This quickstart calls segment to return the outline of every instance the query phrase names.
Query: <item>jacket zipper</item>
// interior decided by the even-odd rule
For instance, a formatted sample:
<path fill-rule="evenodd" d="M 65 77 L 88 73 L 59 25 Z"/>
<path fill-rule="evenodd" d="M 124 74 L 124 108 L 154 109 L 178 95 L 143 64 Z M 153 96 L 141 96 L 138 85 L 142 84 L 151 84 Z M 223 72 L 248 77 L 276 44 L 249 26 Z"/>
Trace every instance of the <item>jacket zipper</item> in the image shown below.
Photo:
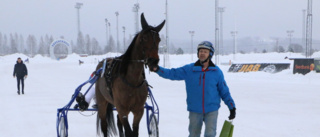
<path fill-rule="evenodd" d="M 204 94 L 205 96 L 205 72 L 204 70 L 203 79 L 203 90 L 202 103 L 203 113 L 205 113 L 204 100 L 205 102 Z"/>

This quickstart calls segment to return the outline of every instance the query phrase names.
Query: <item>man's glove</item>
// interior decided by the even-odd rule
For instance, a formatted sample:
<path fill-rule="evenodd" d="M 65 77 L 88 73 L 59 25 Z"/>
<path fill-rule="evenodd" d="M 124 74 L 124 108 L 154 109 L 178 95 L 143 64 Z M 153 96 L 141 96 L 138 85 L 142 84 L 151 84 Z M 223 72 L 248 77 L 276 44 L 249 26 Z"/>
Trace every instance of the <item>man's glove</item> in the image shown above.
<path fill-rule="evenodd" d="M 236 115 L 236 108 L 234 108 L 230 110 L 230 116 L 228 117 L 230 121 L 231 120 L 234 119 Z"/>

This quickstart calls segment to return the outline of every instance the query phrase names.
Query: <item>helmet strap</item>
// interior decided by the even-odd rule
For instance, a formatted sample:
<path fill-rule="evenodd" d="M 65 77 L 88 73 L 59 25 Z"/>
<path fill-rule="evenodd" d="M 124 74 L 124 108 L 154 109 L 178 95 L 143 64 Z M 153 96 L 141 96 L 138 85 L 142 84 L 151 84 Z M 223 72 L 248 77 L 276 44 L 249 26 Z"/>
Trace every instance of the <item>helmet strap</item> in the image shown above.
<path fill-rule="evenodd" d="M 208 61 L 210 57 L 209 57 L 203 61 L 200 60 L 200 63 L 203 68 L 203 64 Z"/>

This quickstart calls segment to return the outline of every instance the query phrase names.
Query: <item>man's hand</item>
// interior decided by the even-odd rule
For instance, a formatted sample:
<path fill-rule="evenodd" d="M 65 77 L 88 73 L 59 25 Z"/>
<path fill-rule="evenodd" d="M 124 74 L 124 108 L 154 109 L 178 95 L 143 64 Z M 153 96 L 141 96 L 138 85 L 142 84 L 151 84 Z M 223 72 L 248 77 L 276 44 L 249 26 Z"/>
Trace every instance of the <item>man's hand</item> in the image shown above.
<path fill-rule="evenodd" d="M 230 121 L 231 120 L 234 119 L 236 115 L 236 108 L 234 108 L 230 110 L 230 116 L 228 117 Z"/>
<path fill-rule="evenodd" d="M 15 75 L 12 77 L 15 78 Z"/>
<path fill-rule="evenodd" d="M 154 69 L 150 70 L 153 72 L 157 72 L 159 70 L 159 66 L 157 65 L 158 66 L 152 68 Z"/>
<path fill-rule="evenodd" d="M 27 75 L 25 75 L 25 78 L 27 78 Z"/>

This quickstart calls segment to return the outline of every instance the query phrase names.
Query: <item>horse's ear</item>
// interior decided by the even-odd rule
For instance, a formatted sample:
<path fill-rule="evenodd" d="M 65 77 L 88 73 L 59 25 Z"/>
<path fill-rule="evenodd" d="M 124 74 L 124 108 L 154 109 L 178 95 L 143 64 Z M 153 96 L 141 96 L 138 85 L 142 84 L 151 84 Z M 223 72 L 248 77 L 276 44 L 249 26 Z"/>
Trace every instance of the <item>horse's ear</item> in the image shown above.
<path fill-rule="evenodd" d="M 160 31 L 163 27 L 165 23 L 165 19 L 163 22 L 156 27 L 155 26 L 155 31 L 157 32 L 161 32 Z"/>
<path fill-rule="evenodd" d="M 141 25 L 143 30 L 149 27 L 149 26 L 144 16 L 144 13 L 142 13 L 141 16 Z"/>

